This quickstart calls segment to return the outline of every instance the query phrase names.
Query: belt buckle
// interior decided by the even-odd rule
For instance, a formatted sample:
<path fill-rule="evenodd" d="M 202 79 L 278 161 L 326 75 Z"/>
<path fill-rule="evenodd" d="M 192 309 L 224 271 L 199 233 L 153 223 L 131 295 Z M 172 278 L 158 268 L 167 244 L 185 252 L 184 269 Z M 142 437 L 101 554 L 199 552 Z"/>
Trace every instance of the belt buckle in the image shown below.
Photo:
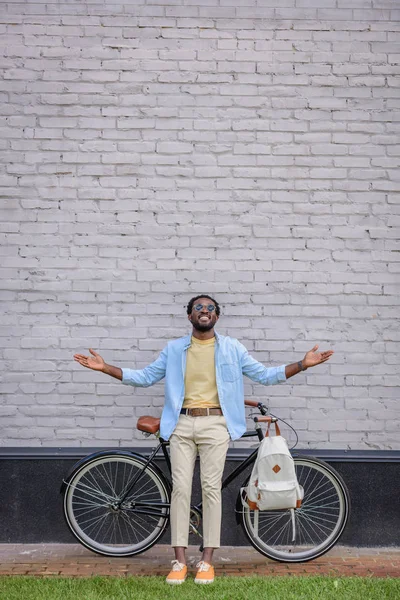
<path fill-rule="evenodd" d="M 194 417 L 198 416 L 202 416 L 203 414 L 203 409 L 199 408 L 194 408 L 192 409 L 191 410 L 191 415 Z"/>

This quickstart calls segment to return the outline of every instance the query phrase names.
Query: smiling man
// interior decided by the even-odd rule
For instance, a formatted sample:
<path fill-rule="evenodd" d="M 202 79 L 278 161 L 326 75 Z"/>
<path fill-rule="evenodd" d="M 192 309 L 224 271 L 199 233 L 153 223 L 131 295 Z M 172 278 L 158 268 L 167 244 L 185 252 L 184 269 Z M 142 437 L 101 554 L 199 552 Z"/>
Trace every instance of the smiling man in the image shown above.
<path fill-rule="evenodd" d="M 151 386 L 165 377 L 165 402 L 161 417 L 160 436 L 170 442 L 170 450 L 173 488 L 171 502 L 171 541 L 175 554 L 172 569 L 166 580 L 168 584 L 182 584 L 188 576 L 185 553 L 188 543 L 191 492 L 195 460 L 199 453 L 203 506 L 203 555 L 197 566 L 196 583 L 205 584 L 214 582 L 214 570 L 211 563 L 214 549 L 220 547 L 221 511 L 221 482 L 229 441 L 240 438 L 246 429 L 243 383 L 243 374 L 258 383 L 265 385 L 277 384 L 302 371 L 328 360 L 333 353 L 332 349 L 319 354 L 317 345 L 307 352 L 302 360 L 292 364 L 267 368 L 252 357 L 238 340 L 217 334 L 214 328 L 220 316 L 220 305 L 207 293 L 191 298 L 187 306 L 187 314 L 192 326 L 191 334 L 169 342 L 156 360 L 142 370 L 122 369 L 105 363 L 101 356 L 90 348 L 91 357 L 77 354 L 73 358 L 84 367 L 103 372 L 120 380 L 125 384 L 142 387 Z"/>

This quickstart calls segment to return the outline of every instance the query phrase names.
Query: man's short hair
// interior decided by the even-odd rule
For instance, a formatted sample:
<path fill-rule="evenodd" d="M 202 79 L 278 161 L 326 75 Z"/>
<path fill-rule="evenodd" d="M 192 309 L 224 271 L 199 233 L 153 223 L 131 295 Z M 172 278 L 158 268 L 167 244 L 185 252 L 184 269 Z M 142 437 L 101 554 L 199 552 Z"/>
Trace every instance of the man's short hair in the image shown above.
<path fill-rule="evenodd" d="M 193 309 L 193 304 L 194 306 L 195 301 L 201 298 L 207 298 L 212 301 L 215 305 L 216 309 L 216 315 L 219 316 L 220 314 L 220 307 L 217 301 L 213 298 L 207 294 L 201 294 L 199 295 L 194 297 L 188 302 L 187 307 L 187 314 L 190 315 Z"/>

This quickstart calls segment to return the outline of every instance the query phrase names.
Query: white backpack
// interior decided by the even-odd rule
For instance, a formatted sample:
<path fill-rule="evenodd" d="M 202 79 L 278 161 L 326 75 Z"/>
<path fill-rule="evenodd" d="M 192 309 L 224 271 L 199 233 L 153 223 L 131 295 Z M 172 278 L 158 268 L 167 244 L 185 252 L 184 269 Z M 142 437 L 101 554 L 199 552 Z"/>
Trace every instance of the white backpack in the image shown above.
<path fill-rule="evenodd" d="M 270 437 L 270 422 L 266 434 L 260 445 L 256 459 L 247 488 L 242 488 L 242 503 L 253 510 L 299 509 L 305 491 L 298 483 L 296 476 L 294 462 L 287 445 L 286 441 L 281 435 L 277 423 L 275 423 L 276 435 Z"/>

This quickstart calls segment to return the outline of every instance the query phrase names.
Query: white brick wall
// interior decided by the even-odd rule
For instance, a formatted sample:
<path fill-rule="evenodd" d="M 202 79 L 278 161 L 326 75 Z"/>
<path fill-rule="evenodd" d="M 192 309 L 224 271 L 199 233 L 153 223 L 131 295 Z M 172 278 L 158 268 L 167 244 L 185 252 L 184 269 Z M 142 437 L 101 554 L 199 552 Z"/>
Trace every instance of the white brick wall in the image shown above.
<path fill-rule="evenodd" d="M 153 359 L 168 339 L 188 332 L 184 306 L 190 297 L 202 291 L 214 294 L 224 307 L 219 331 L 239 338 L 258 359 L 270 365 L 296 361 L 317 342 L 336 351 L 331 362 L 272 389 L 247 383 L 247 396 L 270 401 L 271 411 L 289 419 L 298 430 L 302 446 L 325 448 L 399 448 L 399 255 L 400 10 L 392 0 L 128 0 L 124 2 L 1 1 L 0 145 L 2 318 L 1 329 L 1 443 L 6 446 L 138 445 L 143 441 L 134 428 L 137 415 L 159 415 L 163 399 L 163 385 L 143 390 L 123 386 L 72 362 L 72 353 L 94 347 L 112 364 L 142 367 Z"/>

